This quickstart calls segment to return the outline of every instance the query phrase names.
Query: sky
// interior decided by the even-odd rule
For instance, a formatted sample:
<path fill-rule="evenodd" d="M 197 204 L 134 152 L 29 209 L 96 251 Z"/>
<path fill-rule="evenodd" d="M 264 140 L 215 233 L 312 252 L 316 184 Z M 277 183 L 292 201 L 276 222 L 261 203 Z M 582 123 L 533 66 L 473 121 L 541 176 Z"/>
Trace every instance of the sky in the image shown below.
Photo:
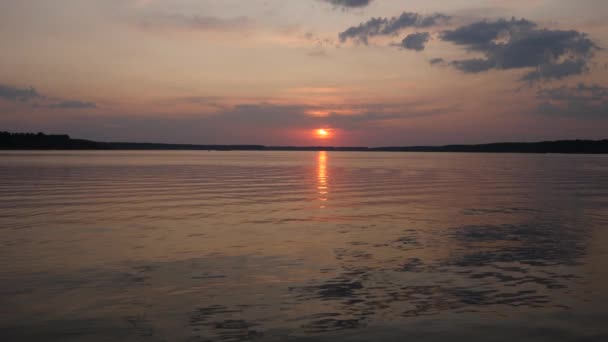
<path fill-rule="evenodd" d="M 91 140 L 207 144 L 381 146 L 608 138 L 608 5 L 605 0 L 111 0 L 0 0 L 0 131 L 60 133 Z M 324 137 L 314 132 L 322 128 L 330 132 Z"/>

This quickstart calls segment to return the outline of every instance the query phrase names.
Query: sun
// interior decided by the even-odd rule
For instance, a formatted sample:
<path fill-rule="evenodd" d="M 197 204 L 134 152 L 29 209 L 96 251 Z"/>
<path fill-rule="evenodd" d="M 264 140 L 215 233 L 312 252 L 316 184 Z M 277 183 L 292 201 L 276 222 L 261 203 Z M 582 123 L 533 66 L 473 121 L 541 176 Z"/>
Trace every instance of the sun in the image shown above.
<path fill-rule="evenodd" d="M 315 132 L 316 137 L 322 139 L 326 139 L 330 137 L 330 131 L 329 129 L 321 128 L 320 129 L 316 129 Z"/>

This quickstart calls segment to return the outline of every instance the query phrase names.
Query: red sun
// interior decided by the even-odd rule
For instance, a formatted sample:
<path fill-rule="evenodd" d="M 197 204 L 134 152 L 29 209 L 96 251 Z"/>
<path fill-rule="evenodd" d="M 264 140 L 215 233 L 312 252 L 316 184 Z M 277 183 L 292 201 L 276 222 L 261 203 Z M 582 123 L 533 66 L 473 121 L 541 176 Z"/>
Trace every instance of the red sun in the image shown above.
<path fill-rule="evenodd" d="M 321 128 L 320 129 L 316 129 L 314 132 L 316 137 L 320 139 L 326 139 L 330 137 L 331 135 L 331 129 Z"/>

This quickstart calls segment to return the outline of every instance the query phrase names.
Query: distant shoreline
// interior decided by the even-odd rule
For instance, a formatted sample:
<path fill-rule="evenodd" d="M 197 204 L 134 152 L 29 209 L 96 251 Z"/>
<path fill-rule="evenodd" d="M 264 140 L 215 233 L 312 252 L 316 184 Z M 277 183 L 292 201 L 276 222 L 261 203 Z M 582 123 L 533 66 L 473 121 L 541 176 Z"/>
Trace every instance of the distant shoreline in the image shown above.
<path fill-rule="evenodd" d="M 79 139 L 73 139 L 66 135 L 49 135 L 41 133 L 18 133 L 0 132 L 0 150 L 122 150 L 143 151 L 147 150 L 216 151 L 343 151 L 376 152 L 445 152 L 490 153 L 550 153 L 573 154 L 608 154 L 608 139 L 600 140 L 568 140 L 533 142 L 529 143 L 512 142 L 466 145 L 420 146 L 360 147 L 310 146 L 299 147 L 295 146 L 234 145 L 206 145 L 184 144 L 142 143 L 116 142 L 101 142 Z"/>

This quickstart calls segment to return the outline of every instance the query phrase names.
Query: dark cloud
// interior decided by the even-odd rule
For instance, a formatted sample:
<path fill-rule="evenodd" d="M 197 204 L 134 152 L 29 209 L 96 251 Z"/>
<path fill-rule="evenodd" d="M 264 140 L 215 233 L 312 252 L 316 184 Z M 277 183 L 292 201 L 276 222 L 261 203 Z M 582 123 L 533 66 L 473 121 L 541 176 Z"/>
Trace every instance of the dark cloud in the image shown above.
<path fill-rule="evenodd" d="M 479 51 L 483 52 L 495 46 L 498 39 L 502 39 L 509 38 L 509 35 L 519 32 L 529 31 L 535 28 L 536 24 L 530 21 L 523 19 L 519 20 L 513 19 L 509 20 L 501 19 L 493 22 L 481 21 L 469 25 L 463 26 L 451 31 L 444 31 L 442 39 L 458 45 L 463 45 L 474 51 Z"/>
<path fill-rule="evenodd" d="M 581 83 L 574 87 L 570 87 L 564 86 L 556 88 L 541 89 L 537 93 L 537 97 L 540 101 L 539 110 L 542 114 L 555 115 L 562 115 L 582 117 L 603 117 L 608 119 L 608 88 L 596 84 L 588 85 Z"/>
<path fill-rule="evenodd" d="M 17 102 L 17 101 L 30 103 L 31 106 L 37 108 L 43 107 L 52 108 L 61 108 L 65 109 L 78 108 L 95 108 L 97 107 L 96 103 L 77 100 L 65 100 L 56 98 L 52 98 L 42 95 L 33 87 L 25 88 L 21 88 L 9 85 L 0 84 L 0 97 L 12 101 Z M 52 101 L 56 101 L 53 103 L 48 103 Z M 36 100 L 38 101 L 31 101 Z"/>
<path fill-rule="evenodd" d="M 417 51 L 421 51 L 425 49 L 426 44 L 430 39 L 431 35 L 427 32 L 417 32 L 407 36 L 402 40 L 401 45 L 403 48 Z"/>
<path fill-rule="evenodd" d="M 444 59 L 442 58 L 434 58 L 430 60 L 429 63 L 433 65 L 441 65 L 446 63 Z"/>
<path fill-rule="evenodd" d="M 468 51 L 482 54 L 483 58 L 466 59 L 453 61 L 451 65 L 460 70 L 467 73 L 478 73 L 493 69 L 504 70 L 524 68 L 535 68 L 521 78 L 526 81 L 533 81 L 562 78 L 583 73 L 588 70 L 588 66 L 595 52 L 600 48 L 584 33 L 573 30 L 560 30 L 538 29 L 536 23 L 523 19 L 499 20 L 495 21 L 483 21 L 460 27 L 454 30 L 443 32 L 441 39 L 448 42 L 465 47 Z"/>
<path fill-rule="evenodd" d="M 491 69 L 495 67 L 495 65 L 493 61 L 487 59 L 483 59 L 475 58 L 476 59 L 471 59 L 455 61 L 450 63 L 455 67 L 460 70 L 469 73 L 476 73 L 486 71 Z"/>
<path fill-rule="evenodd" d="M 398 34 L 403 29 L 412 27 L 419 28 L 423 28 L 430 27 L 442 24 L 448 21 L 451 18 L 442 14 L 436 14 L 428 16 L 424 16 L 417 13 L 405 12 L 398 17 L 386 18 L 373 18 L 356 26 L 352 26 L 339 34 L 340 41 L 344 42 L 350 39 L 367 45 L 369 37 L 376 36 L 390 36 Z"/>
<path fill-rule="evenodd" d="M 604 101 L 608 100 L 608 88 L 595 84 L 591 85 L 587 85 L 583 83 L 579 83 L 576 87 L 568 87 L 564 86 L 556 88 L 540 89 L 537 94 L 539 98 L 543 99 L 564 101 L 565 100 L 572 101 L 574 100 L 587 99 L 599 101 Z"/>
<path fill-rule="evenodd" d="M 545 64 L 539 65 L 536 70 L 525 75 L 522 79 L 526 81 L 535 81 L 543 79 L 561 79 L 573 75 L 581 74 L 588 71 L 588 61 L 582 58 L 575 60 L 567 60 L 561 63 Z"/>
<path fill-rule="evenodd" d="M 350 8 L 365 7 L 369 5 L 373 0 L 321 0 L 323 1 L 331 4 L 335 6 L 338 6 L 346 8 Z"/>
<path fill-rule="evenodd" d="M 98 108 L 97 107 L 96 103 L 91 102 L 87 102 L 75 100 L 70 100 L 66 101 L 63 101 L 49 105 L 50 108 L 74 109 L 96 108 Z"/>
<path fill-rule="evenodd" d="M 8 85 L 0 84 L 0 97 L 12 101 L 28 101 L 32 99 L 40 98 L 42 97 L 33 87 L 27 88 L 20 88 Z"/>

